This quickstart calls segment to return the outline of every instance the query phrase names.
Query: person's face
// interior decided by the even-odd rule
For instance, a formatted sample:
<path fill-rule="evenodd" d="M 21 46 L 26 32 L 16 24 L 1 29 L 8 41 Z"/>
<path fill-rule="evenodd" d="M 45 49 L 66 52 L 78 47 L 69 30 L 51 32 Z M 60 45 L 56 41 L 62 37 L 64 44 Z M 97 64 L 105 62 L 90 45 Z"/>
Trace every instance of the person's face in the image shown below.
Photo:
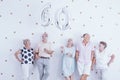
<path fill-rule="evenodd" d="M 99 50 L 102 51 L 106 48 L 105 47 L 103 44 L 99 44 Z"/>
<path fill-rule="evenodd" d="M 28 46 L 32 45 L 30 44 L 32 43 L 28 40 L 25 45 Z"/>
<path fill-rule="evenodd" d="M 90 36 L 91 35 L 87 34 L 84 36 L 84 40 L 88 42 L 89 42 L 90 38 Z"/>
<path fill-rule="evenodd" d="M 42 39 L 45 40 L 47 40 L 47 36 L 46 35 L 42 35 Z"/>
<path fill-rule="evenodd" d="M 73 40 L 71 39 L 69 39 L 68 42 L 69 45 L 72 45 L 73 44 Z"/>

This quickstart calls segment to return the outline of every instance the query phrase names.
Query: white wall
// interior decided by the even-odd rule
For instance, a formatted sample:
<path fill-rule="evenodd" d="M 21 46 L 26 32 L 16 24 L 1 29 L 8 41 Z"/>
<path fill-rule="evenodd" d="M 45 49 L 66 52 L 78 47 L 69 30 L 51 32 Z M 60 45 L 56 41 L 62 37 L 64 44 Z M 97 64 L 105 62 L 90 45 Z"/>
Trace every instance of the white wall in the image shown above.
<path fill-rule="evenodd" d="M 37 44 L 40 40 L 41 34 L 45 31 L 49 33 L 49 40 L 54 43 L 55 42 L 53 45 L 55 52 L 54 56 L 51 58 L 51 62 L 50 75 L 48 80 L 63 80 L 63 76 L 61 74 L 61 66 L 62 60 L 61 56 L 62 56 L 59 51 L 59 47 L 64 44 L 67 39 L 67 38 L 72 37 L 76 41 L 79 37 L 80 39 L 80 35 L 87 32 L 91 35 L 91 42 L 92 40 L 95 44 L 98 42 L 102 40 L 106 41 L 108 44 L 108 49 L 116 55 L 116 58 L 114 62 L 110 67 L 110 70 L 108 74 L 110 80 L 120 79 L 119 74 L 120 76 L 120 56 L 119 51 L 120 53 L 120 46 L 119 48 L 120 42 L 120 37 L 119 39 L 120 29 L 120 0 L 42 0 L 1 0 L 0 3 L 0 80 L 21 80 L 22 76 L 20 63 L 16 60 L 14 56 L 14 52 L 23 46 L 21 41 L 25 38 L 30 38 L 33 47 L 35 48 Z M 54 16 L 57 10 L 68 5 L 68 9 L 70 16 L 70 20 L 69 18 L 71 30 L 69 29 L 65 31 L 60 31 L 55 25 Z M 45 28 L 41 26 L 40 17 L 40 11 L 43 5 L 47 3 L 47 2 L 51 2 L 52 6 L 52 15 L 51 13 L 52 21 L 50 26 Z M 36 66 L 33 70 L 33 73 L 31 77 L 31 80 L 38 80 L 38 74 Z"/>

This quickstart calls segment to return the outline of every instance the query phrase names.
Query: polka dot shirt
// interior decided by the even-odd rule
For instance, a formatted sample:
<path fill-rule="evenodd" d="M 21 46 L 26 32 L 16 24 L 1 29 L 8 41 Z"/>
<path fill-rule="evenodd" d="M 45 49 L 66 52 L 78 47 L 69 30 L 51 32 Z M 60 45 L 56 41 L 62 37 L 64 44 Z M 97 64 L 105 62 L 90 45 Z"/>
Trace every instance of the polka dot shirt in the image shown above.
<path fill-rule="evenodd" d="M 34 57 L 33 48 L 29 49 L 26 49 L 24 46 L 22 50 L 21 48 L 21 53 L 23 62 L 20 64 L 33 64 L 34 62 Z"/>

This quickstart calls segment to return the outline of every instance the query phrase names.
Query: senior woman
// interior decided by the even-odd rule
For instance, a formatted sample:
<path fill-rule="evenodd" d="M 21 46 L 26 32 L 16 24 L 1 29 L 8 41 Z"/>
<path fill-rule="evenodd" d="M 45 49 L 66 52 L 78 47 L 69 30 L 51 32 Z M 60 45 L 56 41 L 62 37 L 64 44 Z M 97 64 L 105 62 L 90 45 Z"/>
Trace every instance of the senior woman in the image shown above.
<path fill-rule="evenodd" d="M 23 48 L 18 50 L 17 52 L 16 50 L 15 56 L 18 61 L 22 64 L 23 78 L 23 80 L 30 80 L 29 77 L 30 77 L 30 73 L 32 69 L 34 61 L 34 55 L 33 48 L 31 48 L 30 44 L 31 46 L 31 43 L 29 39 L 24 39 L 23 41 L 24 47 Z M 23 57 L 19 58 L 19 56 L 20 55 Z"/>

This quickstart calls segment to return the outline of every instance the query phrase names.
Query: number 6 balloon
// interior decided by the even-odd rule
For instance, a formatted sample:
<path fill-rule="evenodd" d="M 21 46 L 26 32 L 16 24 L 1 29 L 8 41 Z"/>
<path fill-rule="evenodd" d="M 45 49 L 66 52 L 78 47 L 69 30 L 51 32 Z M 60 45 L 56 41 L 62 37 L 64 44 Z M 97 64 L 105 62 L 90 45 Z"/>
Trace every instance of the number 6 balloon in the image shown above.
<path fill-rule="evenodd" d="M 41 13 L 41 25 L 44 27 L 50 26 L 49 25 L 51 21 L 50 13 L 51 9 L 51 5 L 52 4 L 48 3 L 43 7 L 43 9 Z"/>

